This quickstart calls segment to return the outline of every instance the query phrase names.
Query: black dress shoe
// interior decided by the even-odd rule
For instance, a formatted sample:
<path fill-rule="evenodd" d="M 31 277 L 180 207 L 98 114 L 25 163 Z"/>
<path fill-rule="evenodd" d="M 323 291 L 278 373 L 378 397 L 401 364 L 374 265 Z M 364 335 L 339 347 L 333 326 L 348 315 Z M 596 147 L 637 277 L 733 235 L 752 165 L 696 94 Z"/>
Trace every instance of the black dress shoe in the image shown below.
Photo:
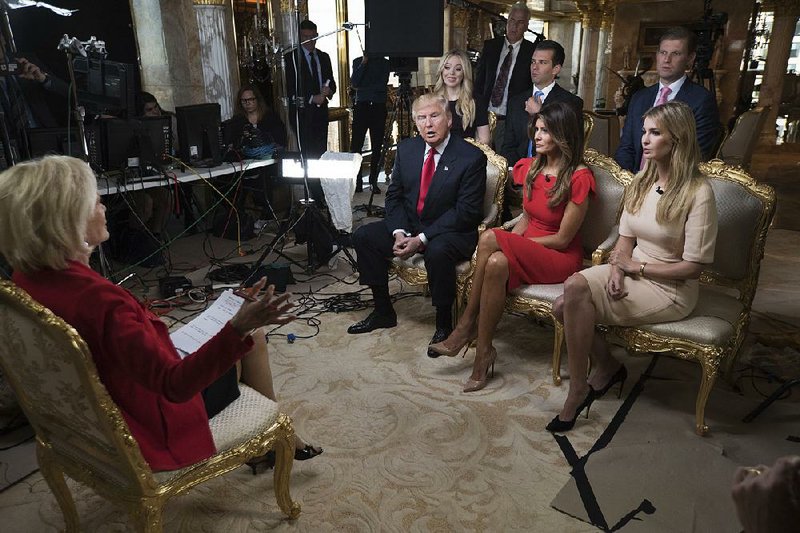
<path fill-rule="evenodd" d="M 321 448 L 315 447 L 307 443 L 304 448 L 300 449 L 295 449 L 294 459 L 298 461 L 303 461 L 311 459 L 323 453 L 323 449 Z"/>
<path fill-rule="evenodd" d="M 437 328 L 429 344 L 429 346 L 432 344 L 436 344 L 442 342 L 447 339 L 452 332 L 452 328 Z M 440 356 L 438 352 L 431 350 L 433 349 L 428 348 L 427 353 L 428 357 L 432 358 L 436 358 Z"/>
<path fill-rule="evenodd" d="M 363 183 L 360 178 L 356 183 L 355 192 L 359 193 L 363 191 Z"/>
<path fill-rule="evenodd" d="M 376 195 L 380 195 L 382 192 L 378 185 L 376 184 L 372 184 L 371 187 L 372 194 Z"/>
<path fill-rule="evenodd" d="M 355 323 L 350 326 L 347 331 L 350 334 L 358 334 L 367 333 L 377 329 L 386 328 L 391 328 L 397 326 L 397 318 L 396 314 L 386 315 L 377 313 L 376 311 L 372 311 L 364 320 Z"/>

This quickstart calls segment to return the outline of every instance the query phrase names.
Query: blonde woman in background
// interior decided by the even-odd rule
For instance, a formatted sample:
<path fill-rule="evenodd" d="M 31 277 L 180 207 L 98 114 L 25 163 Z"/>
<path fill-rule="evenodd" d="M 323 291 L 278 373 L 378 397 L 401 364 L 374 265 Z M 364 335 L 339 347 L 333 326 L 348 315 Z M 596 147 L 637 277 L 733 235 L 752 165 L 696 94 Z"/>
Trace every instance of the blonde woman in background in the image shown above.
<path fill-rule="evenodd" d="M 476 102 L 473 96 L 473 79 L 471 63 L 465 53 L 459 50 L 452 50 L 444 55 L 440 61 L 437 71 L 438 77 L 432 93 L 444 96 L 448 102 L 448 107 L 452 116 L 451 134 L 457 135 L 463 138 L 470 137 L 484 144 L 489 145 L 490 137 L 487 106 L 486 102 Z"/>

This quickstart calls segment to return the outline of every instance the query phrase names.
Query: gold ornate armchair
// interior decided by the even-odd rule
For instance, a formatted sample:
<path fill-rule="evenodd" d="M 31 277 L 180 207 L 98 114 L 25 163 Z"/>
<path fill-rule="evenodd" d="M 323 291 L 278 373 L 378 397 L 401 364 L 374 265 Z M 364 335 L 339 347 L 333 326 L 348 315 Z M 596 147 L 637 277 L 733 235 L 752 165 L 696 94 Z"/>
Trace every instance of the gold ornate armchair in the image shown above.
<path fill-rule="evenodd" d="M 620 140 L 619 121 L 616 115 L 608 116 L 589 111 L 583 111 L 585 121 L 588 116 L 593 123 L 586 137 L 585 147 L 597 150 L 599 153 L 611 156 L 613 157 Z"/>
<path fill-rule="evenodd" d="M 497 115 L 492 111 L 488 111 L 488 117 L 490 133 L 490 138 L 493 139 L 494 135 L 497 125 Z"/>
<path fill-rule="evenodd" d="M 600 154 L 594 150 L 587 150 L 584 156 L 586 164 L 593 172 L 596 183 L 596 195 L 590 199 L 589 208 L 580 231 L 584 252 L 585 263 L 591 261 L 597 253 L 597 249 L 608 247 L 608 242 L 616 239 L 616 226 L 621 211 L 624 189 L 631 177 L 630 173 L 623 170 L 610 157 Z M 553 284 L 523 285 L 510 292 L 507 297 L 505 307 L 506 312 L 520 312 L 554 324 L 555 332 L 554 344 L 559 347 L 563 338 L 563 326 L 552 316 L 552 305 L 563 292 L 564 283 Z M 552 376 L 556 386 L 562 382 L 559 372 L 560 353 L 558 358 L 553 360 Z M 519 217 L 504 224 L 504 229 L 510 230 L 518 221 Z"/>
<path fill-rule="evenodd" d="M 591 137 L 592 133 L 594 129 L 595 121 L 593 112 L 583 110 L 582 114 L 583 116 L 584 137 L 585 143 L 584 142 L 585 149 L 589 148 L 588 141 Z"/>
<path fill-rule="evenodd" d="M 35 431 L 39 466 L 62 511 L 68 532 L 79 532 L 79 522 L 75 505 L 64 478 L 64 474 L 91 487 L 104 497 L 120 505 L 130 512 L 140 532 L 162 532 L 162 509 L 168 499 L 185 492 L 195 485 L 235 469 L 249 459 L 274 448 L 276 452 L 274 487 L 279 507 L 291 518 L 297 518 L 301 507 L 292 501 L 289 492 L 289 478 L 293 462 L 294 432 L 290 419 L 279 412 L 275 403 L 248 387 L 241 386 L 241 397 L 212 419 L 209 423 L 218 452 L 209 459 L 176 471 L 153 472 L 143 458 L 139 448 L 120 412 L 100 381 L 88 347 L 73 328 L 35 301 L 11 282 L 0 281 L 0 366 Z"/>
<path fill-rule="evenodd" d="M 477 229 L 479 235 L 488 228 L 496 226 L 499 222 L 508 170 L 506 159 L 494 152 L 491 148 L 468 137 L 466 140 L 482 150 L 487 158 L 487 177 L 483 208 L 484 217 Z M 427 290 L 427 275 L 422 254 L 416 254 L 406 260 L 394 258 L 391 271 L 395 273 L 404 281 L 412 285 L 425 285 Z M 469 261 L 465 261 L 457 266 L 457 299 L 455 306 L 457 310 L 462 308 L 461 303 L 467 276 L 471 270 Z"/>
<path fill-rule="evenodd" d="M 696 433 L 703 436 L 708 430 L 704 417 L 706 402 L 721 365 L 731 368 L 744 338 L 750 319 L 751 304 L 756 291 L 767 232 L 775 211 L 775 193 L 771 187 L 758 183 L 740 168 L 729 166 L 716 159 L 700 165 L 701 172 L 709 178 L 715 196 L 718 213 L 718 232 L 714 263 L 700 275 L 701 284 L 699 300 L 696 308 L 685 320 L 634 327 L 607 327 L 608 334 L 620 341 L 632 353 L 667 353 L 683 359 L 696 361 L 702 366 L 702 376 L 696 402 Z M 558 344 L 555 350 L 560 351 L 562 345 Z"/>
<path fill-rule="evenodd" d="M 725 136 L 717 152 L 716 156 L 727 164 L 741 167 L 749 171 L 750 162 L 768 114 L 769 106 L 762 106 L 745 112 L 738 117 L 732 131 Z"/>

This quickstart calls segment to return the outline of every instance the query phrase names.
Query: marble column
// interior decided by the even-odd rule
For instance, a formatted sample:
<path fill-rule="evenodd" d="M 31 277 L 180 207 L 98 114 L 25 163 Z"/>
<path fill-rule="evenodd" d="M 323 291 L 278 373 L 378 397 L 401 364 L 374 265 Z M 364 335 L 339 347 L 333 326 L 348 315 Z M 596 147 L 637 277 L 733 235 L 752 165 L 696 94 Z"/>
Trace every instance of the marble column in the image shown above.
<path fill-rule="evenodd" d="M 596 80 L 598 73 L 598 54 L 603 12 L 600 2 L 596 0 L 578 0 L 577 5 L 582 17 L 583 37 L 581 51 L 578 90 L 578 94 L 584 101 L 584 109 L 593 109 Z"/>
<path fill-rule="evenodd" d="M 227 2 L 223 0 L 193 0 L 197 23 L 200 46 L 200 55 L 202 67 L 206 101 L 219 103 L 223 120 L 230 118 L 233 113 L 233 98 L 238 86 L 238 69 L 233 70 L 230 49 L 235 48 L 232 37 L 229 32 L 227 17 L 231 16 Z"/>
<path fill-rule="evenodd" d="M 156 0 L 131 0 L 131 9 L 138 50 L 143 89 L 155 95 L 164 109 L 172 110 L 177 106 L 193 104 L 205 100 L 203 75 L 197 52 L 199 48 L 196 19 L 190 2 L 160 2 Z"/>
<path fill-rule="evenodd" d="M 614 14 L 614 9 L 612 4 L 607 4 L 604 8 L 599 35 L 596 62 L 596 85 L 594 91 L 593 101 L 594 103 L 592 107 L 587 107 L 587 109 L 604 109 L 610 107 L 606 101 L 606 96 L 608 81 L 608 72 L 606 67 L 610 62 L 611 44 Z"/>
<path fill-rule="evenodd" d="M 560 86 L 572 92 L 576 91 L 576 87 L 573 81 L 573 75 L 577 72 L 580 59 L 580 24 L 575 20 L 554 20 L 549 22 L 547 36 L 548 38 L 560 43 L 565 49 L 566 56 L 558 80 Z"/>
<path fill-rule="evenodd" d="M 762 144 L 774 145 L 776 141 L 776 120 L 781 99 L 784 80 L 791 46 L 797 22 L 800 15 L 800 3 L 796 0 L 766 0 L 764 4 L 764 11 L 774 11 L 774 19 L 767 51 L 767 57 L 759 97 L 758 106 L 770 106 L 760 140 Z"/>

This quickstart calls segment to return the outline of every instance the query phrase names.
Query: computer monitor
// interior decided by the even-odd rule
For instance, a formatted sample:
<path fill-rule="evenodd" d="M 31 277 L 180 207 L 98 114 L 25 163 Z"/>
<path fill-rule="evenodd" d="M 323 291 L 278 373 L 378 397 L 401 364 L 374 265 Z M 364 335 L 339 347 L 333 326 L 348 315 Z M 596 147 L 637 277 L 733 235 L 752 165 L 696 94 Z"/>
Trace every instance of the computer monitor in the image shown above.
<path fill-rule="evenodd" d="M 220 136 L 221 111 L 218 103 L 210 103 L 176 107 L 176 112 L 180 159 L 189 164 L 209 166 L 215 166 L 221 163 Z"/>
<path fill-rule="evenodd" d="M 152 173 L 158 174 L 165 161 L 167 155 L 171 153 L 172 145 L 171 116 L 166 115 L 157 117 L 141 117 L 131 120 L 110 118 L 100 120 L 100 163 L 104 170 L 118 170 L 128 167 L 139 167 L 143 175 Z"/>
<path fill-rule="evenodd" d="M 102 168 L 106 171 L 120 170 L 129 167 L 128 159 L 138 157 L 138 148 L 135 144 L 134 131 L 128 120 L 115 118 L 105 118 L 99 120 L 100 126 L 100 155 Z"/>
<path fill-rule="evenodd" d="M 79 102 L 92 114 L 108 114 L 120 117 L 135 116 L 135 100 L 136 96 L 135 77 L 135 65 L 115 62 L 102 59 L 78 57 L 73 60 Z"/>
<path fill-rule="evenodd" d="M 79 132 L 78 128 L 35 128 L 28 130 L 28 137 L 31 155 L 32 158 L 40 157 L 50 154 L 54 154 L 69 155 L 79 157 L 82 155 L 82 149 Z"/>
<path fill-rule="evenodd" d="M 169 157 L 172 153 L 173 142 L 172 119 L 170 115 L 151 117 L 140 117 L 134 120 L 135 130 L 139 137 L 140 153 L 140 167 L 158 169 L 165 163 L 169 162 Z"/>

